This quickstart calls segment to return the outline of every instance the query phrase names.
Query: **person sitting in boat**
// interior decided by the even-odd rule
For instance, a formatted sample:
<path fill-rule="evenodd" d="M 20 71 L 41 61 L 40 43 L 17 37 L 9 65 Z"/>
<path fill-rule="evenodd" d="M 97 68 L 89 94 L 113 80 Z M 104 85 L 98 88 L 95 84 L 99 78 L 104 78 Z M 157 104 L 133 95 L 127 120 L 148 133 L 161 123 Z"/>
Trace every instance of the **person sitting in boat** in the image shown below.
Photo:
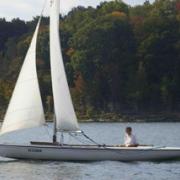
<path fill-rule="evenodd" d="M 137 147 L 138 145 L 137 140 L 134 134 L 132 134 L 132 128 L 131 127 L 127 127 L 126 129 L 125 140 L 125 146 L 128 147 Z"/>

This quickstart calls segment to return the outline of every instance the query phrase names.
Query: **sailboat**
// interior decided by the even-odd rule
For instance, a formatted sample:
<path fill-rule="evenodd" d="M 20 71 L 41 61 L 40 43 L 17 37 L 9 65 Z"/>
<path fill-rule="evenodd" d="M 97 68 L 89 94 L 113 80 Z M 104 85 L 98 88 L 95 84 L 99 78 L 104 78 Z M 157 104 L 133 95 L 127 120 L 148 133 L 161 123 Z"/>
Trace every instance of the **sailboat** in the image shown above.
<path fill-rule="evenodd" d="M 102 160 L 135 161 L 156 160 L 160 160 L 180 158 L 180 148 L 146 146 L 132 147 L 123 147 L 115 145 L 100 145 L 90 138 L 82 131 L 80 130 L 77 119 L 72 102 L 65 72 L 61 49 L 59 31 L 59 14 L 60 0 L 51 0 L 50 7 L 50 57 L 51 71 L 54 106 L 54 129 L 51 142 L 30 142 L 26 144 L 18 145 L 20 144 L 0 144 L 0 156 L 8 158 L 37 160 L 74 161 L 97 161 Z M 8 107 L 1 130 L 1 136 L 11 132 L 45 125 L 45 118 L 39 86 L 36 67 L 36 49 L 37 39 L 41 18 L 41 16 L 38 22 L 28 51 L 23 64 Z M 63 136 L 65 134 L 79 133 L 95 144 L 88 145 L 78 144 L 80 145 L 66 144 L 64 143 Z M 61 142 L 57 142 L 57 136 L 60 132 L 61 136 Z"/>

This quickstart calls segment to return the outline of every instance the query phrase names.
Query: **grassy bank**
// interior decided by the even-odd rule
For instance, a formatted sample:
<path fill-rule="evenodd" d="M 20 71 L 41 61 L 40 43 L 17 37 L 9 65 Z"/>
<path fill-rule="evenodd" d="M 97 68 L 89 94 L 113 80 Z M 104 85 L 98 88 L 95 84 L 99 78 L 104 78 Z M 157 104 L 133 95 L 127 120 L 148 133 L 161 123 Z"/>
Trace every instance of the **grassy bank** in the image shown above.
<path fill-rule="evenodd" d="M 81 114 L 77 113 L 77 115 L 79 122 L 180 122 L 180 113 L 178 112 L 160 112 L 156 113 L 152 112 L 130 113 L 113 113 L 99 112 L 101 113 L 93 112 L 95 113 L 85 114 Z M 46 115 L 45 116 L 48 121 L 51 122 L 53 118 L 53 113 L 46 113 Z M 4 119 L 5 112 L 4 108 L 3 110 L 0 110 L 0 121 Z"/>
<path fill-rule="evenodd" d="M 95 114 L 90 116 L 85 115 L 79 116 L 78 117 L 79 122 L 146 122 L 148 123 L 153 122 L 180 122 L 180 113 L 147 113 L 131 114 L 127 114 L 109 113 L 103 113 L 99 114 Z M 52 114 L 47 116 L 46 115 L 46 119 L 52 119 Z"/>

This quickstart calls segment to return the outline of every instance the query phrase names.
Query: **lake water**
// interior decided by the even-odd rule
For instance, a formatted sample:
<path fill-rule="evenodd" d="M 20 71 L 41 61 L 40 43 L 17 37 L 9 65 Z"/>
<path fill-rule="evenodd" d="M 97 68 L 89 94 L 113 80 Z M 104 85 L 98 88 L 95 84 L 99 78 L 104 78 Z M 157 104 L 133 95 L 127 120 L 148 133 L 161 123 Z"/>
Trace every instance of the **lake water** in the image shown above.
<path fill-rule="evenodd" d="M 158 162 L 128 162 L 130 163 L 107 161 L 86 163 L 43 161 L 29 161 L 15 160 L 0 158 L 0 180 L 17 180 L 66 180 L 147 180 L 170 180 L 180 180 L 180 161 Z M 131 126 L 138 139 L 141 144 L 153 144 L 159 146 L 180 146 L 180 123 L 82 123 L 80 125 L 82 130 L 83 130 L 91 137 L 100 143 L 113 144 L 122 144 L 124 137 L 124 130 L 126 126 Z M 49 124 L 49 128 L 38 128 L 14 133 L 0 137 L 0 143 L 5 142 L 13 143 L 18 142 L 24 143 L 30 140 L 48 140 L 51 133 L 51 129 Z M 65 137 L 69 141 L 74 141 L 69 137 Z"/>

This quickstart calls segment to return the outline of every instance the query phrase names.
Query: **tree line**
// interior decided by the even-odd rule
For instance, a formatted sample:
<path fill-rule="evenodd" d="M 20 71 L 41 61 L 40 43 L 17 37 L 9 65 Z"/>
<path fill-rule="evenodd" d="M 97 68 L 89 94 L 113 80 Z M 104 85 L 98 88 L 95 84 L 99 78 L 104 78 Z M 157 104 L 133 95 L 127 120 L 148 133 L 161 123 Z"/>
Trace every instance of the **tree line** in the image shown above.
<path fill-rule="evenodd" d="M 61 42 L 66 72 L 76 112 L 80 118 L 93 118 L 94 116 L 101 117 L 105 114 L 131 114 L 150 113 L 169 112 L 171 113 L 180 111 L 180 0 L 156 0 L 152 5 L 149 1 L 145 1 L 144 4 L 132 7 L 120 0 L 116 0 L 109 2 L 103 2 L 95 8 L 91 7 L 86 8 L 81 6 L 73 9 L 65 16 L 60 16 L 60 28 Z M 0 19 L 0 102 L 2 114 L 7 107 L 10 98 L 18 75 L 38 19 L 36 16 L 32 21 L 25 22 L 19 19 L 13 19 L 10 23 L 3 18 Z M 38 38 L 37 55 L 37 62 L 38 74 L 44 106 L 47 113 L 52 113 L 52 95 L 49 59 L 49 17 L 43 17 Z"/>

